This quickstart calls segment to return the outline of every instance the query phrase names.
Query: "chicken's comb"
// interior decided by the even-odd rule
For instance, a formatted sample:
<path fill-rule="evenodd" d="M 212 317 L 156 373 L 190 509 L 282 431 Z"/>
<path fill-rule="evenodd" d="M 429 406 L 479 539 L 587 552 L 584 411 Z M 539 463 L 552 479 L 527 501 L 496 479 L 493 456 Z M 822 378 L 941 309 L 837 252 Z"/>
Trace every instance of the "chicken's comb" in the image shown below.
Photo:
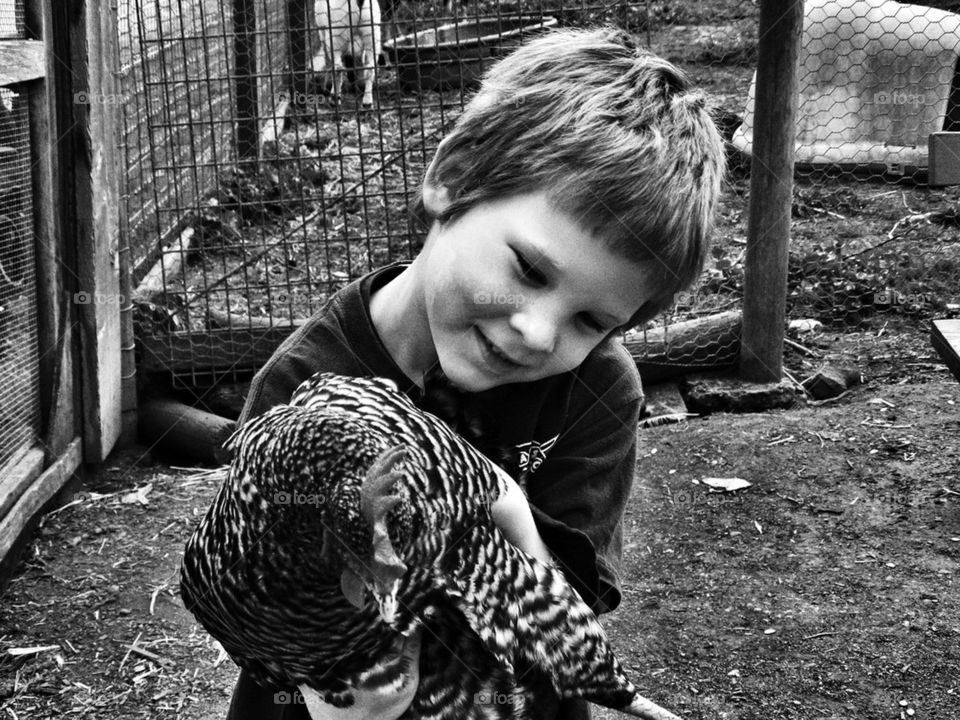
<path fill-rule="evenodd" d="M 401 496 L 393 490 L 399 476 L 393 468 L 407 456 L 403 445 L 389 449 L 380 455 L 368 471 L 362 483 L 360 493 L 360 507 L 363 517 L 371 526 L 373 535 L 371 571 L 381 580 L 397 579 L 405 573 L 406 567 L 397 555 L 390 540 L 387 519 L 388 513 L 402 501 Z"/>

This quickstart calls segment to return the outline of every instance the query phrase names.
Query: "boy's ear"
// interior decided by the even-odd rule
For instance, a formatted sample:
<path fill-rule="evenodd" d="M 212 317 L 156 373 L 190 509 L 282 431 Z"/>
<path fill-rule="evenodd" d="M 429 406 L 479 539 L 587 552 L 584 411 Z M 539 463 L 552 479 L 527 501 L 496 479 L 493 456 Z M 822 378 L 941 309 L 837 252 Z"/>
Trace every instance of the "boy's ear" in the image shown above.
<path fill-rule="evenodd" d="M 440 144 L 425 174 L 422 190 L 422 197 L 424 208 L 432 217 L 437 217 L 449 206 L 452 200 L 451 194 L 447 186 L 441 183 L 438 178 L 439 160 L 442 157 L 446 138 Z"/>

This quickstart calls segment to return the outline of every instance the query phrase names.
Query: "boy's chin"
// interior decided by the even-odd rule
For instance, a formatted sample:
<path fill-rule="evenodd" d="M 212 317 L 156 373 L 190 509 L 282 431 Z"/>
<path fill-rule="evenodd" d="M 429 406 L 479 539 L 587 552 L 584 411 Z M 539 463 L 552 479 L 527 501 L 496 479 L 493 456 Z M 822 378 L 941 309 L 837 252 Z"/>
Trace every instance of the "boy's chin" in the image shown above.
<path fill-rule="evenodd" d="M 446 362 L 441 361 L 441 367 L 447 379 L 460 391 L 476 393 L 492 389 L 503 385 L 519 383 L 534 382 L 548 375 L 532 375 L 528 372 L 521 374 L 512 372 L 504 373 L 485 372 L 483 368 L 479 368 L 465 361 L 458 362 L 454 361 Z"/>
<path fill-rule="evenodd" d="M 502 383 L 498 383 L 495 378 L 485 376 L 475 370 L 459 371 L 453 368 L 450 372 L 444 367 L 444 373 L 448 379 L 458 390 L 475 393 L 490 389 Z"/>
<path fill-rule="evenodd" d="M 506 383 L 516 381 L 506 376 L 497 376 L 491 373 L 485 373 L 462 358 L 440 358 L 440 365 L 448 381 L 461 391 L 474 393 L 481 392 Z"/>

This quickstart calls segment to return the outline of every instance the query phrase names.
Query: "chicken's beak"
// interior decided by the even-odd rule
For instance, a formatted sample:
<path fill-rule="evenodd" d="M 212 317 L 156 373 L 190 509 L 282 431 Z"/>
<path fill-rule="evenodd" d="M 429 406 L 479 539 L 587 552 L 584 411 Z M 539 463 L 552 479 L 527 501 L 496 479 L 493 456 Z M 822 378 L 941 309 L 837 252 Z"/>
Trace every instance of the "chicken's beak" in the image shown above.
<path fill-rule="evenodd" d="M 395 623 L 398 606 L 398 601 L 397 597 L 399 589 L 399 581 L 395 580 L 384 587 L 382 586 L 373 590 L 374 597 L 378 605 L 380 616 L 385 623 L 392 625 Z"/>

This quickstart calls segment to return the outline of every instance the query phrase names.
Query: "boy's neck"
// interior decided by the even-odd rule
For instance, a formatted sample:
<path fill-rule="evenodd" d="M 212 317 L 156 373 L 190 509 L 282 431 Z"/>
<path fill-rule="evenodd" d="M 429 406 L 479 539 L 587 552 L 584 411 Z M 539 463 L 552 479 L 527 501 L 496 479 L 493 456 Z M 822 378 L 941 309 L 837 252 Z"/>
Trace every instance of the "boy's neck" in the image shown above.
<path fill-rule="evenodd" d="M 422 289 L 423 285 L 417 279 L 421 264 L 416 257 L 411 265 L 371 295 L 369 312 L 375 329 L 391 357 L 408 378 L 422 388 L 424 374 L 436 364 L 437 358 L 426 318 L 426 312 Z"/>

